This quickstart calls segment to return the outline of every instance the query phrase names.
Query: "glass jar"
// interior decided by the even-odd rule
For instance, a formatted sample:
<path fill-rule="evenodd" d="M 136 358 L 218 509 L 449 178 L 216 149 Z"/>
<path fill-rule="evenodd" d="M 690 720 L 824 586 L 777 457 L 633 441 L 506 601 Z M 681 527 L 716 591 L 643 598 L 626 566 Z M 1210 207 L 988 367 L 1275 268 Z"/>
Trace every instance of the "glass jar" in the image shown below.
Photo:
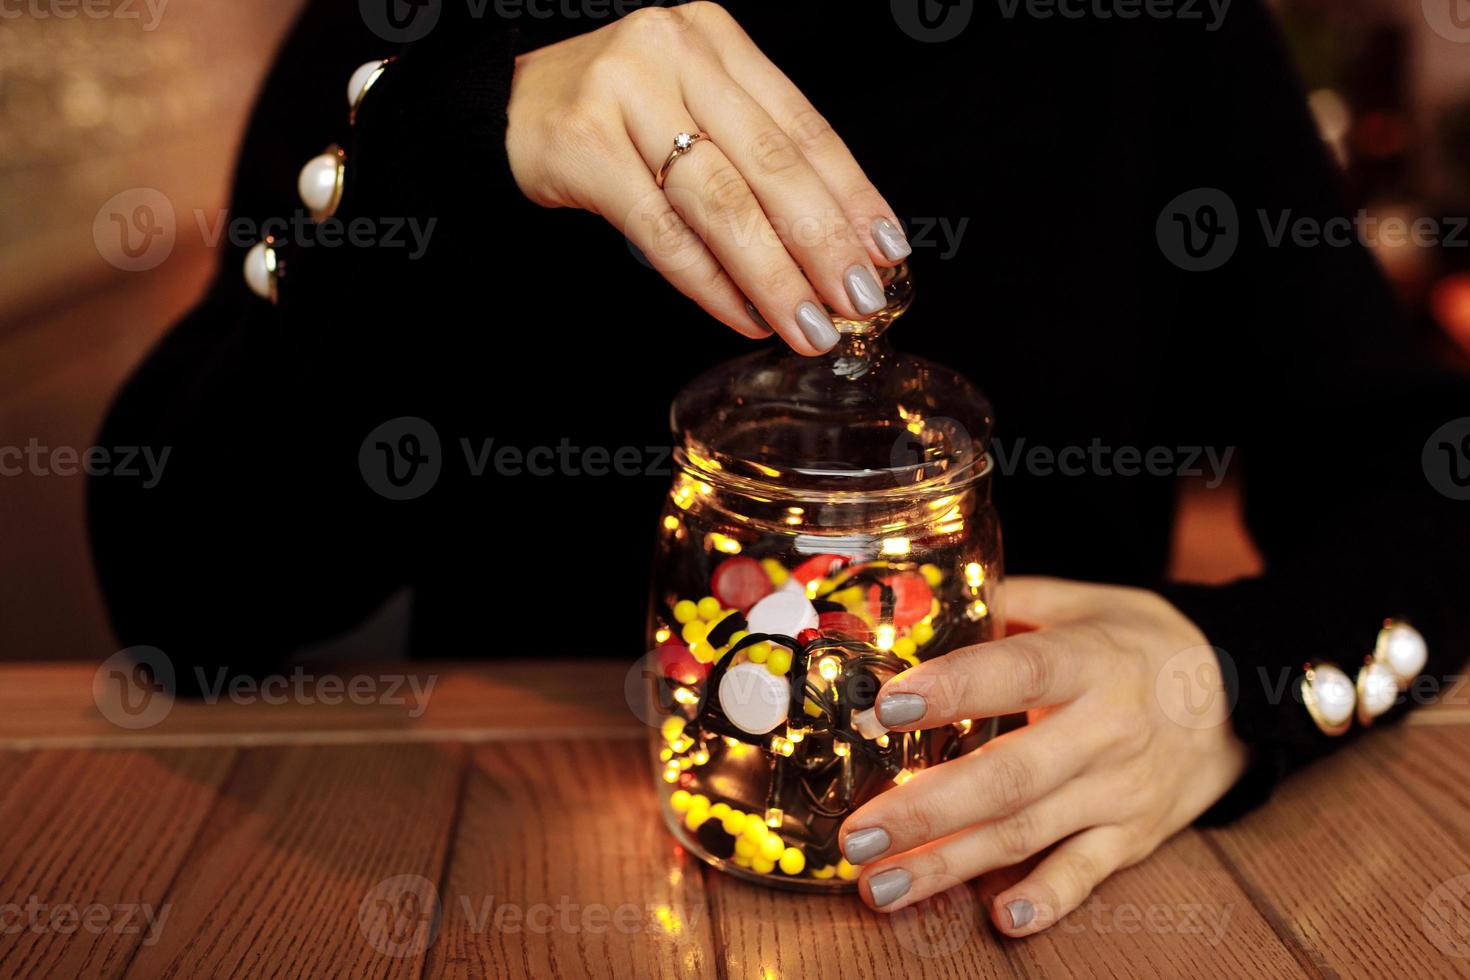
<path fill-rule="evenodd" d="M 870 321 L 836 321 L 843 338 L 828 355 L 807 359 L 778 344 L 719 366 L 689 383 L 672 404 L 676 474 L 661 516 L 648 623 L 653 762 L 667 823 L 679 842 L 708 863 L 748 880 L 803 890 L 850 890 L 860 871 L 842 859 L 837 834 L 845 817 L 868 799 L 923 769 L 973 749 L 994 734 L 994 719 L 905 734 L 887 732 L 875 717 L 874 696 L 886 680 L 918 662 L 1003 634 L 1001 534 L 990 500 L 990 406 L 973 386 L 953 370 L 890 350 L 883 331 L 910 306 L 914 289 L 905 266 L 887 274 L 888 307 Z"/>

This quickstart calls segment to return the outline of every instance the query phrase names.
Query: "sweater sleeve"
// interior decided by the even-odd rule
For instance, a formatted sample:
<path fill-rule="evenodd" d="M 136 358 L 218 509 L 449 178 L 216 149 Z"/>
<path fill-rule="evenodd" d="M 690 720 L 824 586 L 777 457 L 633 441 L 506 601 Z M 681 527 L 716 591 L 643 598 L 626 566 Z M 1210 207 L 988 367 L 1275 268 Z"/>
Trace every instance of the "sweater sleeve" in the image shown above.
<path fill-rule="evenodd" d="M 1172 172 L 1159 201 L 1190 187 L 1212 187 L 1227 194 L 1236 212 L 1237 251 L 1218 270 L 1175 271 L 1186 299 L 1178 317 L 1211 337 L 1216 361 L 1207 377 L 1220 383 L 1215 430 L 1239 447 L 1247 525 L 1266 562 L 1264 575 L 1219 587 L 1164 584 L 1159 590 L 1199 626 L 1219 653 L 1236 732 L 1253 749 L 1254 763 L 1242 781 L 1201 819 L 1207 822 L 1230 820 L 1265 799 L 1282 776 L 1356 739 L 1362 726 L 1334 739 L 1319 731 L 1300 700 L 1299 683 L 1306 661 L 1331 660 L 1354 678 L 1386 617 L 1408 619 L 1426 638 L 1430 657 L 1421 680 L 1404 693 L 1387 717 L 1396 718 L 1453 686 L 1470 650 L 1470 504 L 1443 492 L 1426 444 L 1440 427 L 1470 414 L 1470 383 L 1404 322 L 1388 282 L 1362 241 L 1371 232 L 1341 204 L 1338 173 L 1318 139 L 1299 83 L 1269 14 L 1256 3 L 1233 6 L 1223 28 L 1193 51 L 1198 111 L 1180 123 L 1160 152 Z M 1253 378 L 1249 391 L 1229 388 L 1229 378 Z M 1332 237 L 1296 234 L 1297 229 L 1330 229 Z"/>

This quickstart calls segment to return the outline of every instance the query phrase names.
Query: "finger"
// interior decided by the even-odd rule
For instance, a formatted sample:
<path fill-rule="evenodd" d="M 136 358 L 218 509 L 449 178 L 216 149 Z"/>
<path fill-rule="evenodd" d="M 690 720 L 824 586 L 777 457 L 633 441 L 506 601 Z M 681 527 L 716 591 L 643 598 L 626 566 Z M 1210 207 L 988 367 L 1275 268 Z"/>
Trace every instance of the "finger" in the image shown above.
<path fill-rule="evenodd" d="M 766 109 L 783 131 L 789 135 L 823 180 L 847 216 L 872 260 L 881 265 L 894 266 L 913 252 L 895 212 L 870 181 L 842 139 L 791 80 L 757 48 L 737 25 L 731 42 L 720 46 L 722 64 L 738 84 Z"/>
<path fill-rule="evenodd" d="M 814 355 L 830 350 L 840 338 L 835 326 L 819 305 L 817 294 L 772 228 L 755 195 L 738 170 L 712 140 L 703 140 L 675 161 L 667 176 L 664 192 L 675 211 L 702 240 L 737 287 L 757 308 L 769 325 L 799 353 Z M 656 173 L 668 155 L 675 133 L 696 131 L 699 127 L 682 107 L 677 112 L 643 106 L 626 106 L 628 130 L 651 172 Z"/>
<path fill-rule="evenodd" d="M 881 856 L 899 854 L 979 824 L 1016 814 L 1074 779 L 1103 749 L 1096 725 L 1084 725 L 1057 714 L 1043 721 L 1003 735 L 968 754 L 916 774 L 905 783 L 879 795 L 849 816 L 842 827 L 842 847 L 851 864 L 866 864 Z"/>
<path fill-rule="evenodd" d="M 866 248 L 825 183 L 793 141 L 768 113 L 717 65 L 695 60 L 686 67 L 683 80 L 686 104 L 746 180 L 788 251 L 829 306 L 848 320 L 876 315 L 887 305 L 884 290 Z"/>
<path fill-rule="evenodd" d="M 1129 861 L 1131 847 L 1129 833 L 1115 824 L 1091 828 L 1069 839 L 1039 863 L 1025 879 L 1000 893 L 992 903 L 991 913 L 995 925 L 1009 936 L 1025 936 L 1048 928 L 1083 902 L 1101 882 Z"/>
<path fill-rule="evenodd" d="M 1108 591 L 1115 591 L 1116 587 L 1041 576 L 1010 576 L 1004 583 L 1004 598 L 1007 617 L 1016 619 L 1033 626 L 1055 626 L 1078 621 L 1095 614 L 1106 605 L 1105 600 Z"/>
<path fill-rule="evenodd" d="M 860 880 L 860 892 L 866 903 L 879 911 L 892 912 L 992 870 L 1017 864 L 1095 822 L 1093 797 L 1096 789 L 1073 783 L 1010 816 L 979 825 L 864 867 Z"/>
<path fill-rule="evenodd" d="M 1012 636 L 959 649 L 909 669 L 888 681 L 878 693 L 877 717 L 888 729 L 905 730 L 926 729 L 963 720 L 995 716 L 1070 702 L 1099 679 L 1103 660 L 1095 633 L 1083 627 L 1065 626 Z"/>

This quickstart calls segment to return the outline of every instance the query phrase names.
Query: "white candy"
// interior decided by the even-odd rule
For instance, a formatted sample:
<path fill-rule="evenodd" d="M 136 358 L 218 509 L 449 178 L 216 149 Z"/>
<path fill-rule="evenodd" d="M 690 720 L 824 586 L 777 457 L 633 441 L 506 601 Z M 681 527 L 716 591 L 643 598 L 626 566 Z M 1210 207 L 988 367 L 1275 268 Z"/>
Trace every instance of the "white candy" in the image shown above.
<path fill-rule="evenodd" d="M 1386 664 L 1397 677 L 1401 684 L 1407 684 L 1419 676 L 1427 662 L 1427 645 L 1422 635 L 1408 623 L 1394 621 L 1380 631 L 1374 655 L 1375 660 Z"/>
<path fill-rule="evenodd" d="M 772 674 L 764 665 L 747 662 L 731 667 L 721 679 L 718 692 L 720 706 L 726 718 L 736 727 L 752 735 L 765 735 L 787 720 L 791 692 L 785 677 Z"/>
<path fill-rule="evenodd" d="M 816 628 L 819 623 L 819 616 L 814 606 L 802 592 L 780 590 L 767 595 L 754 605 L 747 616 L 747 631 L 752 634 L 774 634 L 795 637 L 803 630 Z"/>

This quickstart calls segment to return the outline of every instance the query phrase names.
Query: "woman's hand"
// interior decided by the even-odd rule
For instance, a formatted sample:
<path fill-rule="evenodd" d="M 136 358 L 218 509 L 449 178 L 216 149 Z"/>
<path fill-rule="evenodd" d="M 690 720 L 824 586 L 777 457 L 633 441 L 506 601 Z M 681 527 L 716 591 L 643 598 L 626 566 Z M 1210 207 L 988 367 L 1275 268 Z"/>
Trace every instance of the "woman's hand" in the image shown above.
<path fill-rule="evenodd" d="M 991 915 L 999 929 L 1015 937 L 1046 929 L 1084 900 L 1113 871 L 1141 860 L 1221 797 L 1245 771 L 1248 750 L 1232 733 L 1215 654 L 1198 628 L 1156 593 L 1135 589 L 1015 576 L 1005 584 L 1009 616 L 1040 629 L 952 652 L 895 676 L 879 693 L 878 715 L 891 730 L 929 729 L 957 721 L 1028 711 L 1030 723 L 950 762 L 923 772 L 852 813 L 841 830 L 847 860 L 862 865 L 861 892 L 873 907 L 891 912 L 995 868 L 1010 866 L 1061 842 L 1027 877 L 994 898 Z M 1195 704 L 1202 688 L 1217 695 Z"/>
<path fill-rule="evenodd" d="M 646 8 L 589 33 L 518 58 L 509 108 L 507 144 L 512 172 L 521 190 L 538 204 L 582 208 L 600 214 L 620 230 L 673 285 L 741 334 L 763 338 L 773 328 L 797 351 L 811 355 L 834 347 L 839 337 L 821 301 L 846 318 L 861 318 L 881 309 L 885 301 L 875 265 L 895 265 L 911 252 L 898 221 L 844 144 L 791 81 L 763 55 L 728 13 L 715 3 L 695 2 L 672 8 Z M 654 178 L 680 132 L 709 134 L 675 162 L 661 191 Z"/>

